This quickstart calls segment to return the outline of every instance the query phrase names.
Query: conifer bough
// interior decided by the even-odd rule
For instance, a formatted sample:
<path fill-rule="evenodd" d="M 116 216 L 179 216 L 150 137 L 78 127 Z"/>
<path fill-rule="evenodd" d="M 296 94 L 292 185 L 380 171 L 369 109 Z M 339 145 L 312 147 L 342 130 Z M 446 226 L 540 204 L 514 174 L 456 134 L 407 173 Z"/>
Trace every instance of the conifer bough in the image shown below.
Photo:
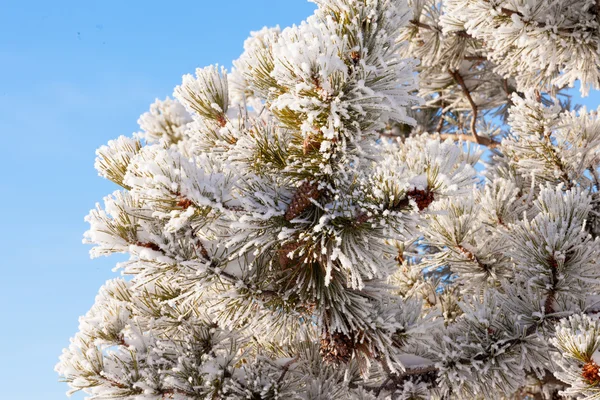
<path fill-rule="evenodd" d="M 139 120 L 141 132 L 114 140 L 97 150 L 96 170 L 120 187 L 86 217 L 90 226 L 84 241 L 93 245 L 91 256 L 129 253 L 129 260 L 117 265 L 124 277 L 106 282 L 55 369 L 74 392 L 82 390 L 92 399 L 352 399 L 600 399 L 600 273 L 599 210 L 600 124 L 597 111 L 572 110 L 564 89 L 579 80 L 583 94 L 600 85 L 600 8 L 595 1 L 406 0 L 316 0 L 318 10 L 299 26 L 254 31 L 230 73 L 217 65 L 198 70 L 173 91 L 175 99 L 157 100 Z"/>

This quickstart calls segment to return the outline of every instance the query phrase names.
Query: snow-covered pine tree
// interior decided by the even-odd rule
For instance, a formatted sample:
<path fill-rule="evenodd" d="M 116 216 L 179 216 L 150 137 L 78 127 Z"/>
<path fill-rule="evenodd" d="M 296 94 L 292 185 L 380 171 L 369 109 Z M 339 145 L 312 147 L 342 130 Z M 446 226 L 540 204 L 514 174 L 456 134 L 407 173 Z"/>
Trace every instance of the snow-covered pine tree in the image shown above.
<path fill-rule="evenodd" d="M 565 88 L 580 80 L 583 93 L 600 86 L 600 6 L 593 0 L 316 0 L 317 11 L 299 26 L 254 32 L 231 73 L 215 65 L 185 76 L 171 99 L 155 102 L 139 121 L 141 133 L 113 140 L 97 151 L 96 169 L 120 188 L 89 214 L 85 242 L 93 244 L 92 257 L 127 252 L 131 258 L 118 266 L 125 277 L 106 282 L 56 368 L 73 392 L 83 390 L 93 399 L 538 399 L 575 398 L 600 399 L 600 241 L 600 122 L 597 111 L 572 110 L 568 101 L 561 101 Z"/>

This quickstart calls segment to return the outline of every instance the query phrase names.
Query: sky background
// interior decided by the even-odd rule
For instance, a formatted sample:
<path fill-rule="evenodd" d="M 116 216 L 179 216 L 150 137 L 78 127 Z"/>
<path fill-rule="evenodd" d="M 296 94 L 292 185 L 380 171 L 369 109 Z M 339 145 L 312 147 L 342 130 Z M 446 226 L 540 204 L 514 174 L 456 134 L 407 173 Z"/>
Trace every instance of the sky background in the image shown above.
<path fill-rule="evenodd" d="M 65 400 L 66 384 L 60 383 L 53 369 L 63 348 L 77 330 L 78 318 L 91 307 L 98 289 L 106 280 L 118 275 L 110 270 L 123 258 L 114 257 L 90 260 L 87 246 L 80 243 L 87 226 L 82 219 L 94 205 L 116 189 L 115 185 L 98 177 L 93 167 L 95 148 L 122 134 L 129 135 L 137 130 L 137 119 L 155 99 L 170 95 L 184 73 L 192 73 L 195 68 L 217 63 L 229 67 L 242 51 L 244 41 L 250 31 L 278 24 L 283 27 L 299 22 L 312 13 L 314 5 L 303 0 L 153 1 L 114 0 L 88 1 L 0 0 L 0 273 L 0 302 L 3 312 L 0 322 L 0 339 L 3 349 L 0 365 L 0 398 L 14 400 Z M 594 93 L 582 102 L 596 108 L 600 101 L 599 93 Z M 581 102 L 574 90 L 575 100 Z"/>

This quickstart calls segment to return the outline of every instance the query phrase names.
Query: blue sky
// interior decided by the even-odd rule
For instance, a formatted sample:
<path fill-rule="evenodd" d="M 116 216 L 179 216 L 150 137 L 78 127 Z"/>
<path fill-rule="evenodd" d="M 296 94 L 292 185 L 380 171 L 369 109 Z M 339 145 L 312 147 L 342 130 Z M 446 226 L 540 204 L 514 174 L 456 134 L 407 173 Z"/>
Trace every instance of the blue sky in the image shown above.
<path fill-rule="evenodd" d="M 0 209 L 3 213 L 0 228 L 1 272 L 0 301 L 3 306 L 0 335 L 4 350 L 0 366 L 1 398 L 15 400 L 56 400 L 65 398 L 66 384 L 58 383 L 53 368 L 62 349 L 77 329 L 78 317 L 90 309 L 99 286 L 117 274 L 111 271 L 119 257 L 89 260 L 88 247 L 80 243 L 86 227 L 83 218 L 96 203 L 115 189 L 114 185 L 98 177 L 93 167 L 95 148 L 122 134 L 128 135 L 137 130 L 136 120 L 155 99 L 170 95 L 184 73 L 193 72 L 196 67 L 217 63 L 227 66 L 241 53 L 243 42 L 250 31 L 277 24 L 284 26 L 299 22 L 312 13 L 314 5 L 303 0 L 156 1 L 152 0 L 54 1 L 3 0 L 0 15 L 0 134 L 2 149 L 0 160 Z M 600 97 L 596 93 L 585 101 L 595 108 Z"/>

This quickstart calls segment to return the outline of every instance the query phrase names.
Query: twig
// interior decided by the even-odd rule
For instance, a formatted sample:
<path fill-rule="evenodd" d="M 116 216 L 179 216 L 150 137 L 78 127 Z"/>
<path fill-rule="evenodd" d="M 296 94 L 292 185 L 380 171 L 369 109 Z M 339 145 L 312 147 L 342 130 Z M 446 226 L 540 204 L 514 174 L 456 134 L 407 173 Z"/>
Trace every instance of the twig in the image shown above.
<path fill-rule="evenodd" d="M 502 13 L 510 17 L 515 14 L 519 16 L 519 17 L 523 17 L 523 15 L 521 12 L 502 7 L 500 10 Z"/>
<path fill-rule="evenodd" d="M 503 14 L 509 17 L 512 17 L 512 15 L 517 15 L 522 18 L 525 16 L 521 13 L 521 12 L 503 7 L 500 10 Z M 546 28 L 547 26 L 546 22 L 542 22 L 534 20 L 526 20 L 525 23 L 530 23 L 535 25 L 540 28 Z M 557 28 L 558 32 L 569 33 L 573 33 L 575 30 L 575 28 Z M 599 0 L 596 0 L 596 4 L 598 4 Z"/>
<path fill-rule="evenodd" d="M 465 55 L 464 60 L 469 61 L 486 61 L 488 60 L 487 57 L 483 56 L 466 56 Z"/>
<path fill-rule="evenodd" d="M 388 376 L 381 385 L 374 393 L 375 397 L 378 397 L 383 389 L 388 384 L 391 379 L 389 376 Z"/>
<path fill-rule="evenodd" d="M 435 27 L 415 19 L 414 19 L 410 21 L 410 23 L 420 28 L 437 32 L 441 33 L 441 29 L 439 27 Z M 468 38 L 472 38 L 472 36 L 468 34 L 465 30 L 461 30 L 459 31 L 453 31 L 452 33 L 457 34 L 455 35 L 463 37 Z"/>
<path fill-rule="evenodd" d="M 473 136 L 462 134 L 439 134 L 440 139 L 444 140 L 450 138 L 454 140 L 459 140 L 471 142 L 486 146 L 489 148 L 493 148 L 498 147 L 501 143 L 492 139 L 485 137 L 479 136 L 477 141 Z"/>
<path fill-rule="evenodd" d="M 470 135 L 462 134 L 454 134 L 438 133 L 436 132 L 434 136 L 438 136 L 441 140 L 445 140 L 449 138 L 458 141 L 460 140 L 479 144 L 485 146 L 489 148 L 494 148 L 498 147 L 501 143 L 492 139 L 482 136 L 478 136 L 478 142 L 474 137 Z M 396 138 L 403 139 L 403 136 L 379 132 L 380 137 Z"/>
<path fill-rule="evenodd" d="M 440 134 L 442 130 L 443 126 L 444 119 L 445 113 L 445 104 L 442 95 L 442 93 L 438 93 L 438 94 L 441 99 L 440 105 L 440 109 L 441 111 L 439 120 L 436 127 L 436 133 Z"/>
<path fill-rule="evenodd" d="M 438 370 L 435 366 L 422 367 L 407 369 L 404 373 L 397 375 L 392 373 L 383 365 L 385 371 L 387 369 L 388 375 L 382 385 L 376 386 L 361 386 L 362 388 L 375 393 L 379 393 L 383 390 L 392 390 L 403 387 L 405 383 L 411 376 L 422 375 L 422 378 L 429 383 L 434 383 L 436 379 Z M 360 387 L 357 385 L 352 383 L 348 386 L 355 388 Z"/>
<path fill-rule="evenodd" d="M 510 99 L 510 92 L 508 84 L 508 81 L 505 77 L 502 81 L 503 85 L 503 88 L 507 96 L 508 98 L 509 96 L 509 101 L 513 102 Z"/>
<path fill-rule="evenodd" d="M 283 365 L 283 369 L 281 374 L 277 381 L 278 384 L 280 384 L 283 380 L 285 376 L 289 370 L 292 365 L 298 361 L 299 358 L 300 357 L 296 356 L 291 360 L 287 362 L 287 363 Z"/>
<path fill-rule="evenodd" d="M 596 192 L 599 192 L 600 190 L 600 180 L 598 174 L 596 170 L 593 166 L 590 166 L 588 169 L 589 173 L 590 172 L 594 179 L 594 183 L 596 187 Z"/>
<path fill-rule="evenodd" d="M 481 144 L 481 139 L 478 135 L 476 130 L 476 126 L 478 114 L 478 108 L 472 97 L 470 92 L 464 81 L 463 77 L 457 70 L 453 71 L 449 70 L 449 72 L 457 84 L 459 84 L 472 109 L 472 117 L 470 126 L 473 137 L 476 143 Z"/>
<path fill-rule="evenodd" d="M 440 29 L 427 24 L 417 20 L 414 19 L 410 21 L 410 23 L 418 27 L 429 30 L 440 31 Z"/>
<path fill-rule="evenodd" d="M 554 308 L 554 304 L 556 293 L 557 286 L 558 282 L 558 263 L 553 255 L 549 260 L 551 271 L 551 287 L 547 295 L 546 299 L 544 303 L 544 314 L 551 314 L 555 312 Z"/>

